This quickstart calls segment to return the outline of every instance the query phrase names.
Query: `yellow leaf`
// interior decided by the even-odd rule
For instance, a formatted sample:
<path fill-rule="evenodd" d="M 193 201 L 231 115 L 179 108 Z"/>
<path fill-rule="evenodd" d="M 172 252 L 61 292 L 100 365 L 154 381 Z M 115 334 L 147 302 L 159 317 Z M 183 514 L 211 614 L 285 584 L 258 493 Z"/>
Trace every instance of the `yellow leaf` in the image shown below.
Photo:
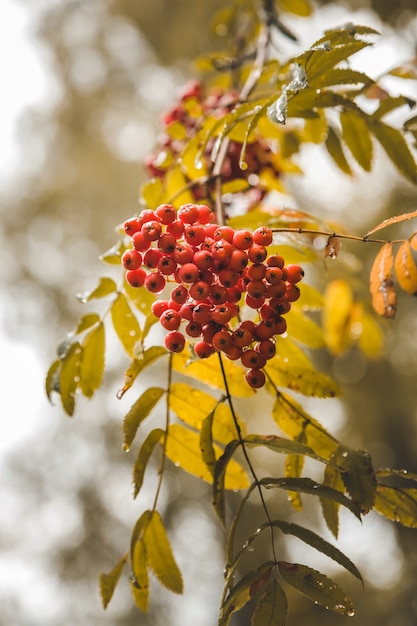
<path fill-rule="evenodd" d="M 212 387 L 221 391 L 225 391 L 225 387 L 218 354 L 214 354 L 206 359 L 199 359 L 191 361 L 189 352 L 185 351 L 178 354 L 174 354 L 172 359 L 173 369 L 178 372 L 185 375 L 196 379 Z M 254 394 L 254 390 L 245 383 L 243 375 L 243 369 L 239 366 L 225 358 L 223 362 L 229 388 L 231 394 L 237 397 L 248 397 Z"/>
<path fill-rule="evenodd" d="M 132 406 L 123 421 L 124 444 L 123 447 L 125 451 L 128 451 L 136 435 L 137 429 L 142 422 L 149 414 L 156 405 L 159 400 L 164 393 L 164 389 L 156 387 L 148 387 Z"/>
<path fill-rule="evenodd" d="M 373 316 L 364 312 L 360 322 L 361 326 L 361 333 L 358 342 L 359 347 L 363 354 L 370 359 L 374 359 L 380 357 L 381 355 L 384 343 L 384 336 L 381 328 Z"/>
<path fill-rule="evenodd" d="M 83 353 L 82 348 L 79 343 L 74 343 L 69 349 L 62 361 L 62 365 L 59 377 L 59 389 L 64 410 L 69 416 L 73 415 L 75 408 L 75 397 L 79 380 L 79 375 Z"/>
<path fill-rule="evenodd" d="M 127 560 L 127 553 L 123 555 L 109 574 L 101 573 L 99 577 L 99 586 L 103 607 L 106 608 L 111 600 L 118 582 L 122 573 Z"/>
<path fill-rule="evenodd" d="M 141 185 L 140 193 L 141 199 L 144 204 L 148 207 L 152 209 L 156 208 L 163 201 L 163 197 L 164 193 L 162 181 L 160 178 L 153 178 Z"/>
<path fill-rule="evenodd" d="M 191 431 L 178 424 L 172 424 L 169 429 L 169 434 L 165 451 L 166 455 L 176 466 L 180 467 L 185 471 L 211 484 L 213 478 L 201 455 L 199 434 Z M 239 463 L 232 459 L 228 465 L 225 483 L 225 488 L 230 490 L 239 489 L 245 489 L 250 485 L 246 474 L 243 468 Z M 214 449 L 217 460 L 220 457 L 223 451 L 219 446 L 215 445 Z"/>
<path fill-rule="evenodd" d="M 305 412 L 301 405 L 288 396 L 281 393 L 275 402 L 272 415 L 274 420 L 284 433 L 285 433 L 292 439 L 296 441 L 301 441 L 313 450 L 318 455 L 324 458 L 330 458 L 338 447 L 338 443 L 326 430 L 319 422 Z"/>
<path fill-rule="evenodd" d="M 274 358 L 270 360 L 265 368 L 265 370 L 272 381 L 277 387 L 284 387 L 301 394 L 323 398 L 328 397 L 334 397 L 341 392 L 335 382 L 326 375 L 309 366 L 310 367 L 295 366 L 290 362 L 285 361 L 278 356 Z"/>
<path fill-rule="evenodd" d="M 417 267 L 412 253 L 411 246 L 409 241 L 404 241 L 400 246 L 395 257 L 394 266 L 396 277 L 401 287 L 408 293 L 415 296 L 417 293 Z"/>
<path fill-rule="evenodd" d="M 350 150 L 353 156 L 358 163 L 364 170 L 369 172 L 372 166 L 373 150 L 373 144 L 368 125 L 363 117 L 350 110 L 341 111 L 340 118 L 342 127 L 343 139 Z"/>
<path fill-rule="evenodd" d="M 148 609 L 149 599 L 149 583 L 146 556 L 146 551 L 143 539 L 139 539 L 134 545 L 131 554 L 131 559 L 133 578 L 130 583 L 131 591 L 136 604 L 141 611 L 145 613 Z"/>
<path fill-rule="evenodd" d="M 394 318 L 397 306 L 397 299 L 392 275 L 393 257 L 392 244 L 388 242 L 383 244 L 373 263 L 370 275 L 370 289 L 372 297 L 372 303 L 375 310 L 381 317 Z"/>
<path fill-rule="evenodd" d="M 341 280 L 336 280 L 329 283 L 325 291 L 324 298 L 324 305 L 322 313 L 324 338 L 329 350 L 334 354 L 340 354 L 350 346 L 352 342 L 352 338 L 350 334 L 349 327 L 353 304 L 354 304 L 352 291 L 347 281 Z"/>
<path fill-rule="evenodd" d="M 287 11 L 301 17 L 307 17 L 311 15 L 312 10 L 312 6 L 308 0 L 280 0 L 279 3 L 284 11 Z"/>
<path fill-rule="evenodd" d="M 125 350 L 129 356 L 135 357 L 134 350 L 136 344 L 140 338 L 141 334 L 139 323 L 136 317 L 133 313 L 124 294 L 119 293 L 111 308 L 111 315 L 114 329 L 120 340 Z"/>
<path fill-rule="evenodd" d="M 177 164 L 168 170 L 165 181 L 166 189 L 166 195 L 170 202 L 177 206 L 184 204 L 193 202 L 194 198 L 187 186 L 187 182 L 179 166 Z"/>
<path fill-rule="evenodd" d="M 82 344 L 83 350 L 83 357 L 80 370 L 80 389 L 84 396 L 91 398 L 96 390 L 100 387 L 104 371 L 105 359 L 105 334 L 104 325 L 101 321 L 86 335 Z"/>
<path fill-rule="evenodd" d="M 324 344 L 323 333 L 321 329 L 311 318 L 306 316 L 298 307 L 293 307 L 286 317 L 288 325 L 288 332 L 290 336 L 305 345 L 311 348 L 321 348 Z"/>
<path fill-rule="evenodd" d="M 305 120 L 304 129 L 304 135 L 305 141 L 314 143 L 319 144 L 323 142 L 327 138 L 328 130 L 327 119 L 323 111 L 319 111 L 319 118 L 307 119 Z"/>
<path fill-rule="evenodd" d="M 171 591 L 178 594 L 182 594 L 183 590 L 183 581 L 181 573 L 175 560 L 169 540 L 161 518 L 157 511 L 153 511 L 148 524 L 144 533 L 143 539 L 145 546 L 147 563 L 162 584 Z"/>
<path fill-rule="evenodd" d="M 375 502 L 375 509 L 387 518 L 408 527 L 417 528 L 417 489 L 413 488 L 399 488 L 378 484 Z"/>

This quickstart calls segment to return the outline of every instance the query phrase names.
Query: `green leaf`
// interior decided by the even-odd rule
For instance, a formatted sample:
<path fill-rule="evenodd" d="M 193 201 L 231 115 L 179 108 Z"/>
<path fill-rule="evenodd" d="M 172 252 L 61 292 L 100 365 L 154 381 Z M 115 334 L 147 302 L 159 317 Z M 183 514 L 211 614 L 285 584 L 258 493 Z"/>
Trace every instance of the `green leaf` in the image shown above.
<path fill-rule="evenodd" d="M 417 166 L 409 147 L 401 131 L 393 128 L 381 122 L 374 121 L 371 126 L 371 130 L 383 148 L 390 159 L 402 175 L 413 183 L 417 185 Z"/>
<path fill-rule="evenodd" d="M 361 512 L 359 507 L 342 493 L 330 487 L 316 482 L 309 478 L 272 478 L 268 477 L 260 480 L 260 484 L 267 488 L 278 488 L 307 494 L 329 499 L 342 505 L 349 509 L 359 520 L 361 516 Z"/>
<path fill-rule="evenodd" d="M 119 293 L 111 308 L 111 315 L 114 329 L 125 350 L 129 356 L 135 356 L 135 347 L 141 336 L 141 330 L 137 319 L 130 307 L 124 294 Z"/>
<path fill-rule="evenodd" d="M 153 346 L 142 353 L 140 357 L 133 359 L 125 373 L 124 377 L 125 379 L 123 388 L 118 391 L 117 396 L 120 400 L 126 392 L 131 388 L 138 375 L 149 365 L 159 358 L 167 355 L 167 349 L 157 346 Z"/>
<path fill-rule="evenodd" d="M 133 469 L 134 498 L 136 498 L 142 486 L 145 472 L 148 462 L 157 443 L 159 443 L 166 432 L 158 428 L 151 431 L 146 438 L 141 447 L 137 456 Z"/>
<path fill-rule="evenodd" d="M 225 525 L 225 512 L 224 495 L 226 471 L 229 463 L 234 453 L 241 443 L 237 440 L 232 440 L 226 447 L 224 452 L 216 462 L 213 473 L 213 506 L 221 522 Z"/>
<path fill-rule="evenodd" d="M 100 316 L 95 313 L 90 313 L 81 317 L 81 318 L 73 334 L 80 334 L 94 325 L 100 322 Z"/>
<path fill-rule="evenodd" d="M 280 393 L 277 398 L 273 408 L 272 417 L 279 427 L 292 439 L 299 440 L 303 437 L 303 441 L 319 455 L 327 459 L 331 457 L 337 448 L 338 444 L 337 440 L 332 437 L 321 424 L 308 414 L 304 410 L 301 405 L 288 395 Z"/>
<path fill-rule="evenodd" d="M 295 365 L 290 361 L 284 360 L 281 354 L 277 353 L 277 356 L 270 360 L 265 369 L 274 384 L 278 387 L 283 387 L 310 397 L 317 397 L 322 398 L 338 396 L 340 392 L 338 385 L 329 377 L 311 366 L 306 367 Z"/>
<path fill-rule="evenodd" d="M 334 69 L 329 69 L 324 75 L 318 76 L 313 80 L 309 81 L 311 87 L 316 86 L 320 88 L 337 85 L 360 84 L 367 85 L 373 83 L 372 79 L 365 74 L 365 73 L 347 68 L 338 68 Z"/>
<path fill-rule="evenodd" d="M 59 377 L 59 386 L 62 404 L 65 411 L 69 416 L 73 415 L 75 408 L 75 397 L 79 382 L 80 370 L 83 354 L 82 346 L 77 342 L 70 347 L 62 361 L 62 364 Z"/>
<path fill-rule="evenodd" d="M 335 163 L 341 171 L 348 175 L 352 175 L 352 171 L 349 164 L 343 151 L 342 145 L 338 136 L 333 128 L 329 126 L 329 132 L 325 144 L 328 152 L 331 157 Z"/>
<path fill-rule="evenodd" d="M 100 387 L 103 377 L 105 362 L 105 331 L 103 322 L 99 322 L 84 338 L 82 345 L 83 351 L 83 356 L 80 371 L 80 389 L 84 396 L 91 398 L 96 390 Z"/>
<path fill-rule="evenodd" d="M 132 573 L 130 584 L 131 591 L 136 604 L 141 611 L 145 613 L 148 609 L 149 601 L 149 581 L 146 556 L 146 548 L 143 540 L 140 539 L 134 543 L 131 555 Z"/>
<path fill-rule="evenodd" d="M 413 528 L 417 528 L 417 488 L 405 488 L 393 487 L 382 484 L 378 484 L 376 489 L 375 508 L 380 514 L 393 521 L 395 521 L 405 526 Z"/>
<path fill-rule="evenodd" d="M 218 626 L 227 626 L 230 622 L 232 614 L 238 611 L 246 605 L 249 600 L 257 594 L 264 586 L 268 582 L 274 563 L 272 562 L 265 562 L 255 570 L 251 571 L 242 578 L 231 590 L 227 598 L 220 608 Z"/>
<path fill-rule="evenodd" d="M 319 77 L 335 67 L 339 63 L 347 59 L 364 48 L 369 46 L 371 43 L 351 38 L 349 42 L 343 45 L 333 45 L 331 34 L 327 37 L 324 37 L 313 45 L 312 49 L 305 52 L 296 61 L 304 67 L 307 74 L 307 78 L 310 84 L 315 78 L 319 79 Z M 325 40 L 330 40 L 330 44 L 334 46 L 329 49 L 320 47 Z M 345 34 L 339 35 L 344 38 Z"/>
<path fill-rule="evenodd" d="M 380 119 L 389 113 L 398 108 L 402 106 L 407 105 L 411 108 L 415 107 L 416 102 L 404 96 L 390 96 L 381 100 L 380 104 L 378 108 L 372 115 L 372 119 Z"/>
<path fill-rule="evenodd" d="M 123 450 L 128 451 L 136 435 L 139 426 L 154 408 L 163 394 L 165 393 L 164 389 L 157 387 L 151 387 L 146 389 L 133 405 L 123 420 L 123 427 L 124 439 Z"/>
<path fill-rule="evenodd" d="M 370 456 L 366 451 L 360 450 L 354 450 L 341 445 L 337 450 L 333 458 L 338 467 L 342 470 L 341 474 L 343 482 L 354 503 L 360 508 L 362 514 L 366 514 L 374 505 L 376 493 L 376 480 Z"/>
<path fill-rule="evenodd" d="M 357 162 L 365 171 L 369 172 L 372 166 L 373 150 L 373 144 L 368 125 L 363 117 L 350 110 L 345 110 L 340 113 L 340 118 L 342 129 L 343 139 Z"/>
<path fill-rule="evenodd" d="M 60 392 L 59 386 L 60 368 L 61 370 L 62 360 L 59 358 L 53 361 L 48 370 L 45 381 L 45 390 L 49 401 L 52 402 L 52 392 Z"/>
<path fill-rule="evenodd" d="M 288 608 L 288 604 L 286 596 L 282 588 L 274 577 L 265 587 L 265 591 L 260 600 L 253 614 L 251 626 L 285 626 L 287 620 Z"/>
<path fill-rule="evenodd" d="M 396 469 L 385 468 L 385 469 L 376 470 L 375 474 L 377 478 L 398 477 L 409 480 L 417 481 L 417 474 L 403 469 L 398 470 Z"/>
<path fill-rule="evenodd" d="M 363 583 L 362 577 L 359 571 L 353 563 L 341 551 L 312 531 L 296 524 L 278 520 L 274 520 L 273 525 L 281 530 L 284 534 L 288 534 L 296 537 L 336 562 L 343 567 Z"/>
<path fill-rule="evenodd" d="M 110 573 L 101 573 L 99 576 L 99 588 L 102 602 L 104 609 L 106 609 L 112 598 L 116 587 L 119 581 L 120 577 L 122 573 L 127 560 L 127 553 L 121 557 L 121 558 L 116 564 Z"/>
<path fill-rule="evenodd" d="M 99 299 L 104 297 L 116 291 L 117 286 L 114 280 L 108 277 L 101 277 L 99 280 L 99 284 L 94 288 L 86 292 L 77 294 L 77 299 L 82 303 L 86 303 L 94 299 Z"/>
<path fill-rule="evenodd" d="M 186 350 L 181 353 L 173 355 L 172 364 L 175 371 L 198 380 L 202 383 L 206 384 L 213 388 L 224 391 L 224 382 L 222 372 L 220 367 L 218 354 L 214 354 L 205 360 L 199 359 L 190 362 L 190 355 Z M 249 387 L 245 382 L 243 376 L 243 368 L 224 358 L 223 362 L 229 388 L 231 394 L 237 397 L 248 397 L 254 394 L 254 390 Z"/>
<path fill-rule="evenodd" d="M 335 612 L 350 616 L 354 615 L 354 608 L 352 602 L 340 586 L 324 575 L 317 571 L 304 565 L 291 563 L 280 561 L 278 564 L 280 572 L 284 580 L 298 591 L 306 596 L 315 603 Z"/>
<path fill-rule="evenodd" d="M 183 581 L 182 576 L 174 557 L 172 550 L 162 519 L 157 511 L 153 511 L 150 515 L 150 520 L 144 534 L 144 542 L 146 551 L 146 555 L 148 564 L 158 579 L 166 588 L 175 593 L 182 594 L 183 590 Z"/>
<path fill-rule="evenodd" d="M 327 526 L 336 539 L 338 537 L 339 521 L 339 517 L 338 513 L 339 509 L 339 503 L 326 498 L 321 498 L 321 503 L 323 515 Z M 344 491 L 344 485 L 342 480 L 340 471 L 336 468 L 328 464 L 325 468 L 324 479 L 323 484 L 336 490 L 343 493 Z"/>
<path fill-rule="evenodd" d="M 274 435 L 260 435 L 250 434 L 245 437 L 244 443 L 250 447 L 262 445 L 275 452 L 286 454 L 296 454 L 310 457 L 320 461 L 325 462 L 325 459 L 323 459 L 315 453 L 312 449 L 298 441 L 294 441 Z"/>

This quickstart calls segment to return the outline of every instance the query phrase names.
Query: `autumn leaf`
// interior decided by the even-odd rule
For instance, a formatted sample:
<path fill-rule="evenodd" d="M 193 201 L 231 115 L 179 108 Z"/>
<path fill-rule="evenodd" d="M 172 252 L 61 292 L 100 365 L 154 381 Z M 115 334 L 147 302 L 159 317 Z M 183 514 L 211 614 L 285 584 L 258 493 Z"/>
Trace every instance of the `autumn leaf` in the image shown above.
<path fill-rule="evenodd" d="M 383 244 L 373 263 L 370 275 L 370 288 L 372 299 L 372 303 L 375 310 L 380 316 L 388 318 L 394 318 L 397 307 L 397 298 L 394 284 L 392 271 L 394 258 L 393 255 L 392 244 L 388 242 Z"/>

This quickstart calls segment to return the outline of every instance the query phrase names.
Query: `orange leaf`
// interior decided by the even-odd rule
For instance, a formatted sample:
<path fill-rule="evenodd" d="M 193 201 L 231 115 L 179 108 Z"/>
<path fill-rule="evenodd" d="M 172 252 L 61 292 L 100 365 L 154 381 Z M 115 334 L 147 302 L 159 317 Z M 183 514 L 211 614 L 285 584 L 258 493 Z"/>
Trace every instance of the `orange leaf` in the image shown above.
<path fill-rule="evenodd" d="M 396 224 L 401 222 L 407 220 L 417 217 L 417 210 L 412 212 L 402 214 L 398 216 L 394 216 L 385 220 L 371 230 L 365 235 L 364 239 L 368 238 L 372 234 L 373 234 L 381 229 L 393 224 Z"/>
<path fill-rule="evenodd" d="M 323 256 L 323 259 L 328 257 L 331 259 L 336 259 L 340 251 L 341 247 L 341 242 L 339 238 L 334 236 L 328 238 L 326 247 L 325 248 Z"/>
<path fill-rule="evenodd" d="M 392 272 L 393 258 L 392 244 L 387 241 L 381 248 L 373 264 L 370 275 L 370 289 L 372 297 L 372 303 L 375 310 L 382 317 L 392 318 L 396 315 L 397 301 Z"/>
<path fill-rule="evenodd" d="M 417 267 L 412 254 L 410 242 L 407 240 L 401 244 L 396 255 L 394 266 L 396 275 L 401 288 L 412 295 L 417 295 Z"/>

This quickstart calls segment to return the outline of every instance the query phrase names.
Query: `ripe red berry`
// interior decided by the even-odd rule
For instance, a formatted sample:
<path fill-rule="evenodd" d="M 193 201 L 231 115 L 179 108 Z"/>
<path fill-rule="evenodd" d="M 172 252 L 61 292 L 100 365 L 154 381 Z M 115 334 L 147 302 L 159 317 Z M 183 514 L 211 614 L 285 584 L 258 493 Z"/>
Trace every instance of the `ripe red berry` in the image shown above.
<path fill-rule="evenodd" d="M 290 302 L 294 302 L 299 299 L 299 298 L 301 294 L 300 290 L 297 285 L 290 283 L 289 283 L 287 287 L 286 293 L 285 295 L 286 299 Z"/>
<path fill-rule="evenodd" d="M 231 243 L 226 240 L 222 239 L 223 240 L 216 241 L 212 246 L 211 250 L 214 260 L 223 263 L 228 260 L 232 253 L 233 247 Z"/>
<path fill-rule="evenodd" d="M 198 323 L 193 321 L 189 321 L 185 328 L 185 332 L 186 332 L 188 336 L 193 337 L 193 338 L 200 337 L 202 332 L 202 325 Z"/>
<path fill-rule="evenodd" d="M 268 360 L 274 357 L 276 353 L 276 346 L 274 342 L 270 339 L 265 339 L 255 344 L 255 350 L 264 356 Z"/>
<path fill-rule="evenodd" d="M 227 263 L 229 268 L 230 269 L 237 272 L 241 272 L 248 264 L 248 256 L 244 250 L 234 249 L 231 254 L 229 258 Z"/>
<path fill-rule="evenodd" d="M 202 359 L 208 358 L 214 351 L 214 349 L 212 345 L 203 340 L 199 340 L 201 341 L 196 342 L 194 346 L 194 351 L 197 356 Z"/>
<path fill-rule="evenodd" d="M 194 303 L 186 302 L 182 304 L 179 311 L 182 318 L 182 319 L 190 321 L 194 320 L 193 319 L 193 312 L 196 305 Z"/>
<path fill-rule="evenodd" d="M 138 232 L 141 228 L 141 224 L 138 219 L 139 218 L 134 217 L 129 219 L 124 222 L 124 230 L 127 235 L 131 237 L 132 237 L 134 233 Z"/>
<path fill-rule="evenodd" d="M 162 251 L 163 253 L 168 254 L 172 254 L 175 250 L 177 243 L 176 237 L 173 234 L 165 233 L 161 235 L 158 241 L 158 249 Z"/>
<path fill-rule="evenodd" d="M 225 325 L 231 320 L 233 312 L 229 306 L 228 307 L 227 303 L 219 305 L 215 305 L 211 313 L 211 320 L 216 323 L 220 325 Z"/>
<path fill-rule="evenodd" d="M 230 333 L 225 328 L 215 333 L 212 339 L 212 344 L 216 350 L 221 351 L 227 351 L 232 345 L 232 337 Z"/>
<path fill-rule="evenodd" d="M 155 248 L 149 248 L 145 253 L 143 257 L 143 264 L 150 269 L 154 269 L 158 267 L 158 264 L 162 257 L 162 252 Z"/>
<path fill-rule="evenodd" d="M 162 233 L 162 227 L 160 222 L 155 220 L 151 220 L 153 221 L 148 221 L 144 223 L 141 229 L 141 232 L 148 241 L 157 241 Z"/>
<path fill-rule="evenodd" d="M 285 261 L 283 257 L 279 255 L 272 255 L 267 258 L 267 265 L 271 267 L 277 267 L 281 269 L 284 267 Z"/>
<path fill-rule="evenodd" d="M 273 234 L 271 229 L 267 227 L 263 226 L 256 229 L 253 234 L 253 239 L 254 243 L 259 244 L 265 246 L 269 246 L 272 242 L 273 238 Z"/>
<path fill-rule="evenodd" d="M 200 276 L 200 272 L 197 266 L 192 263 L 188 262 L 181 266 L 178 272 L 178 275 L 182 282 L 190 284 L 198 281 Z"/>
<path fill-rule="evenodd" d="M 179 285 L 173 289 L 172 290 L 170 296 L 172 300 L 178 304 L 182 305 L 183 304 L 187 301 L 188 296 L 188 292 L 187 288 L 183 285 Z"/>
<path fill-rule="evenodd" d="M 272 284 L 276 284 L 281 282 L 283 278 L 283 273 L 281 268 L 275 267 L 268 267 L 266 270 L 265 274 L 265 278 L 268 283 Z"/>
<path fill-rule="evenodd" d="M 250 248 L 253 243 L 253 237 L 250 231 L 246 230 L 239 230 L 234 233 L 233 239 L 233 245 L 237 248 L 242 250 L 246 250 Z"/>
<path fill-rule="evenodd" d="M 178 218 L 185 224 L 194 224 L 199 217 L 199 210 L 198 205 L 194 204 L 185 204 L 180 207 L 178 211 Z"/>
<path fill-rule="evenodd" d="M 267 250 L 264 246 L 259 244 L 253 243 L 250 247 L 247 252 L 249 260 L 255 263 L 262 263 L 267 257 Z"/>
<path fill-rule="evenodd" d="M 240 359 L 243 353 L 243 351 L 242 347 L 240 347 L 232 343 L 232 345 L 227 348 L 224 352 L 227 357 L 231 360 L 236 360 Z"/>
<path fill-rule="evenodd" d="M 265 383 L 265 375 L 262 369 L 251 369 L 246 372 L 245 377 L 246 381 L 251 388 L 257 389 L 263 387 Z"/>
<path fill-rule="evenodd" d="M 189 293 L 190 297 L 198 301 L 203 301 L 209 296 L 210 292 L 210 285 L 202 280 L 198 280 L 190 286 Z M 180 269 L 182 269 L 186 266 L 182 266 L 184 267 Z"/>
<path fill-rule="evenodd" d="M 177 239 L 181 238 L 184 232 L 184 225 L 182 221 L 180 220 L 175 220 L 167 225 L 166 228 L 166 233 L 171 234 Z"/>
<path fill-rule="evenodd" d="M 154 211 L 149 209 L 146 209 L 140 212 L 138 220 L 141 226 L 146 223 L 152 221 L 159 221 L 159 218 Z"/>
<path fill-rule="evenodd" d="M 211 321 L 211 308 L 209 304 L 203 303 L 199 303 L 194 307 L 193 311 L 193 315 L 192 320 L 204 325 Z"/>
<path fill-rule="evenodd" d="M 255 350 L 251 349 L 246 349 L 243 353 L 241 358 L 241 362 L 244 367 L 250 368 L 259 369 L 265 366 L 266 362 L 266 358 L 261 354 Z"/>
<path fill-rule="evenodd" d="M 218 276 L 219 281 L 222 286 L 229 288 L 236 286 L 239 280 L 239 276 L 238 272 L 228 268 L 223 268 L 225 269 L 220 270 Z"/>
<path fill-rule="evenodd" d="M 169 331 L 173 331 L 178 329 L 180 325 L 181 321 L 181 317 L 177 310 L 169 309 L 165 310 L 160 317 L 160 322 L 163 327 L 164 328 Z"/>
<path fill-rule="evenodd" d="M 253 298 L 258 300 L 264 297 L 266 293 L 266 286 L 263 281 L 258 281 L 250 280 L 248 284 L 247 285 L 247 293 Z"/>
<path fill-rule="evenodd" d="M 162 224 L 166 225 L 171 223 L 175 221 L 177 216 L 176 210 L 174 206 L 170 204 L 161 204 L 155 211 L 155 213 L 161 221 Z"/>
<path fill-rule="evenodd" d="M 165 345 L 168 350 L 175 353 L 179 353 L 182 352 L 185 346 L 185 337 L 181 332 L 177 331 L 171 331 L 166 335 L 165 340 Z"/>
<path fill-rule="evenodd" d="M 187 243 L 195 247 L 200 245 L 204 240 L 206 236 L 206 230 L 204 225 L 198 224 L 191 225 L 185 226 L 184 232 L 184 236 Z"/>
<path fill-rule="evenodd" d="M 254 340 L 254 336 L 248 329 L 243 327 L 240 324 L 239 327 L 233 331 L 232 336 L 233 344 L 239 347 L 243 348 L 248 346 Z"/>
<path fill-rule="evenodd" d="M 163 275 L 156 271 L 152 273 L 147 275 L 143 283 L 146 289 L 152 293 L 161 293 L 165 287 L 166 281 Z M 137 271 L 139 270 L 134 270 Z"/>
<path fill-rule="evenodd" d="M 260 341 L 272 338 L 276 333 L 277 325 L 277 319 L 282 319 L 275 316 L 274 318 L 268 319 L 260 322 L 256 324 L 255 329 L 255 337 Z"/>
<path fill-rule="evenodd" d="M 139 288 L 143 286 L 145 281 L 147 277 L 146 271 L 142 268 L 138 268 L 134 270 L 128 270 L 126 273 L 126 279 L 127 283 L 133 287 Z"/>
<path fill-rule="evenodd" d="M 169 275 L 174 274 L 174 273 L 177 268 L 177 264 L 173 257 L 169 256 L 164 256 L 159 259 L 157 266 L 157 269 L 164 275 Z"/>
<path fill-rule="evenodd" d="M 258 263 L 260 264 L 254 264 L 247 268 L 247 276 L 252 280 L 261 280 L 265 277 L 267 268 L 263 263 Z"/>
<path fill-rule="evenodd" d="M 192 263 L 193 258 L 194 254 L 194 249 L 190 245 L 186 244 L 178 244 L 174 251 L 173 256 L 177 263 L 182 265 Z"/>
<path fill-rule="evenodd" d="M 227 241 L 231 243 L 232 242 L 235 231 L 232 227 L 228 226 L 218 226 L 213 235 L 213 238 L 217 241 L 222 240 L 222 239 Z"/>
<path fill-rule="evenodd" d="M 134 270 L 140 267 L 142 263 L 142 254 L 134 249 L 127 249 L 123 254 L 121 260 L 123 267 L 127 270 Z"/>
<path fill-rule="evenodd" d="M 213 264 L 213 256 L 210 251 L 206 250 L 197 250 L 194 254 L 192 261 L 198 268 L 202 271 L 209 269 Z"/>
<path fill-rule="evenodd" d="M 209 224 L 215 221 L 215 215 L 212 210 L 211 208 L 206 205 L 198 205 L 198 223 L 199 223 L 204 225 Z"/>
<path fill-rule="evenodd" d="M 290 264 L 286 266 L 287 273 L 287 277 L 286 280 L 291 283 L 293 284 L 299 282 L 303 278 L 304 274 L 304 270 L 298 265 L 292 264 Z"/>
<path fill-rule="evenodd" d="M 148 250 L 148 249 L 150 245 L 150 241 L 147 239 L 145 237 L 141 231 L 137 231 L 139 232 L 135 232 L 132 236 L 132 243 L 134 247 L 135 250 L 142 252 Z"/>
<path fill-rule="evenodd" d="M 165 300 L 157 300 L 152 303 L 151 308 L 152 313 L 157 317 L 160 318 L 162 314 L 165 311 L 169 308 L 168 302 Z"/>
<path fill-rule="evenodd" d="M 227 288 L 222 285 L 216 283 L 211 285 L 210 290 L 210 298 L 213 304 L 222 304 L 226 302 L 226 301 L 230 301 L 229 296 L 229 292 Z"/>

